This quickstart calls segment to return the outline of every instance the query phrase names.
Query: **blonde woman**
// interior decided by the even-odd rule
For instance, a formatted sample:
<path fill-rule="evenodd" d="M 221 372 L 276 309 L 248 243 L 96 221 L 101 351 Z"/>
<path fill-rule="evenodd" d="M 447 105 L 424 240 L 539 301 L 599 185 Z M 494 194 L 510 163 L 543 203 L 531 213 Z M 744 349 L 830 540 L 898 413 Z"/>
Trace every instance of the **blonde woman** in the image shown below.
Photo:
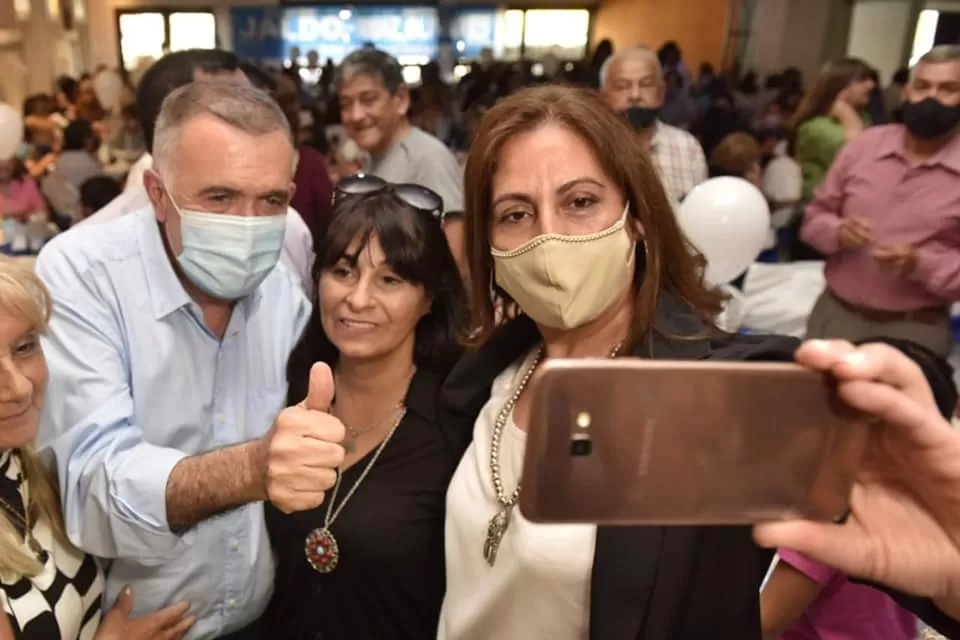
<path fill-rule="evenodd" d="M 111 610 L 101 617 L 103 576 L 95 560 L 72 547 L 62 523 L 57 489 L 33 450 L 48 374 L 39 339 L 46 327 L 51 308 L 50 296 L 27 262 L 3 256 L 0 260 L 0 606 L 6 615 L 0 615 L 0 639 L 51 640 L 173 640 L 182 637 L 194 622 L 187 614 L 189 604 L 179 603 L 161 611 L 135 619 L 128 618 L 133 606 L 133 594 L 127 589 Z"/>

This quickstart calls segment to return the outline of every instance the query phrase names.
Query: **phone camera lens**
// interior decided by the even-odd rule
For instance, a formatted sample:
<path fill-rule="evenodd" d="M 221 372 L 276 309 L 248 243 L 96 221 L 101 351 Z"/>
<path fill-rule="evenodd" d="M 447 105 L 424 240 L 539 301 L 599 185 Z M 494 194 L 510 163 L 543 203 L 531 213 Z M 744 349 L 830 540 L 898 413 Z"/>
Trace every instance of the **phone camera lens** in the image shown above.
<path fill-rule="evenodd" d="M 571 442 L 571 456 L 580 457 L 589 456 L 592 451 L 592 444 L 591 440 L 585 439 L 576 439 Z"/>

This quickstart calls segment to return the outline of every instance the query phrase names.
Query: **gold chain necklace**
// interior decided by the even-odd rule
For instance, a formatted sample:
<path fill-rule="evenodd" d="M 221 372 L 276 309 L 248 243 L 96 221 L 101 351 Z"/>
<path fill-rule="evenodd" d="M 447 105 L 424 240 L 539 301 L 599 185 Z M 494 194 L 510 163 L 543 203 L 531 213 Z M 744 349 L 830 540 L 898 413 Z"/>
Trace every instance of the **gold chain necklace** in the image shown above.
<path fill-rule="evenodd" d="M 337 566 L 340 558 L 340 552 L 338 543 L 330 528 L 345 506 L 365 479 L 401 423 L 406 413 L 406 408 L 402 407 L 400 412 L 387 436 L 383 440 L 357 480 L 334 512 L 333 508 L 341 483 L 343 472 L 338 471 L 337 479 L 334 488 L 330 494 L 323 526 L 315 528 L 309 533 L 305 541 L 305 553 L 308 564 L 316 571 L 324 574 L 332 572 Z"/>
<path fill-rule="evenodd" d="M 391 406 L 388 412 L 371 426 L 363 429 L 356 429 L 345 424 L 346 432 L 346 437 L 343 445 L 347 455 L 353 454 L 356 450 L 357 444 L 359 437 L 371 432 L 375 431 L 386 424 L 391 417 L 394 416 L 396 411 L 403 409 L 403 402 L 402 400 Z M 334 404 L 330 409 L 336 409 Z"/>
<path fill-rule="evenodd" d="M 347 455 L 351 455 L 356 451 L 357 443 L 359 437 L 377 430 L 389 421 L 390 418 L 395 415 L 395 412 L 404 408 L 404 401 L 402 396 L 401 399 L 390 408 L 388 412 L 371 426 L 361 429 L 357 429 L 348 425 L 344 424 L 346 431 L 346 436 L 343 445 Z M 405 388 L 408 389 L 416 370 L 415 365 L 411 370 Z M 336 415 L 334 411 L 336 406 L 335 401 L 331 404 L 331 413 Z"/>
<path fill-rule="evenodd" d="M 544 349 L 541 345 L 537 351 L 530 365 L 524 373 L 513 393 L 504 404 L 496 418 L 491 439 L 490 462 L 490 469 L 492 482 L 500 509 L 489 522 L 483 549 L 484 558 L 490 566 L 494 565 L 501 542 L 510 524 L 512 511 L 519 498 L 521 487 L 520 481 L 511 495 L 507 497 L 502 483 L 500 463 L 500 445 L 507 422 L 517 402 L 544 356 Z M 615 358 L 622 346 L 622 340 L 610 352 L 608 357 Z"/>

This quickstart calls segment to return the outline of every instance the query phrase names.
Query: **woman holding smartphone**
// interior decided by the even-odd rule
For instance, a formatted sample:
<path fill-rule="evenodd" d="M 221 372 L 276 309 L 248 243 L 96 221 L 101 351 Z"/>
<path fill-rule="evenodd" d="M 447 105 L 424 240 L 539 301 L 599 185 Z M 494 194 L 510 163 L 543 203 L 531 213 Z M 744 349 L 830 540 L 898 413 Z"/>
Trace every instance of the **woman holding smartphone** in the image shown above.
<path fill-rule="evenodd" d="M 519 92 L 498 103 L 484 118 L 472 147 L 465 171 L 466 246 L 471 282 L 471 335 L 477 348 L 461 360 L 444 385 L 444 427 L 465 436 L 466 451 L 447 492 L 446 538 L 447 587 L 438 636 L 445 640 L 487 640 L 491 638 L 528 638 L 622 640 L 638 638 L 760 638 L 758 590 L 766 555 L 754 544 L 750 527 L 611 527 L 588 525 L 535 525 L 516 510 L 531 398 L 524 392 L 537 367 L 548 358 L 611 358 L 624 355 L 665 359 L 764 361 L 791 361 L 798 343 L 790 338 L 728 335 L 713 325 L 723 299 L 701 281 L 702 264 L 682 235 L 657 174 L 624 121 L 591 92 L 563 87 L 542 87 Z M 932 357 L 918 351 L 911 353 L 936 385 L 953 385 Z M 496 329 L 495 308 L 515 302 L 524 314 Z"/>
<path fill-rule="evenodd" d="M 520 92 L 499 103 L 483 121 L 466 169 L 466 235 L 474 318 L 467 332 L 476 346 L 450 373 L 428 419 L 412 424 L 392 402 L 403 395 L 412 366 L 418 367 L 405 401 L 410 416 L 421 370 L 422 322 L 437 311 L 436 271 L 405 271 L 422 253 L 394 253 L 396 246 L 419 247 L 418 237 L 448 256 L 438 227 L 418 227 L 421 218 L 387 216 L 392 200 L 371 203 L 366 216 L 380 225 L 338 228 L 337 214 L 327 238 L 343 239 L 320 250 L 318 300 L 312 331 L 322 330 L 324 348 L 299 349 L 290 366 L 290 404 L 306 397 L 306 372 L 315 360 L 334 364 L 336 397 L 331 412 L 346 425 L 346 468 L 321 507 L 292 517 L 268 511 L 269 526 L 280 560 L 270 627 L 283 637 L 476 639 L 529 638 L 618 640 L 715 637 L 760 638 L 758 589 L 766 564 L 747 527 L 610 527 L 530 524 L 516 508 L 529 408 L 524 389 L 539 362 L 548 357 L 604 357 L 629 354 L 641 357 L 757 361 L 790 361 L 798 344 L 794 339 L 727 335 L 712 325 L 721 297 L 701 284 L 700 267 L 679 231 L 658 176 L 621 118 L 591 92 L 547 86 Z M 953 393 L 951 380 L 923 350 L 909 351 L 936 389 Z M 385 292 L 372 296 L 374 284 L 405 295 L 407 313 L 398 314 Z M 498 328 L 496 309 L 516 304 L 524 313 Z M 458 465 L 448 488 L 442 472 L 423 482 L 424 474 L 441 469 L 443 459 Z M 838 365 L 807 355 L 802 364 L 831 372 Z M 437 633 L 434 627 L 446 566 L 446 590 Z M 416 293 L 433 293 L 427 314 L 409 330 L 428 298 Z M 766 544 L 776 544 L 788 536 L 764 529 Z M 400 435 L 424 438 L 412 447 L 397 446 Z M 363 183 L 353 193 L 381 191 L 384 186 Z M 445 455 L 429 434 L 439 434 L 450 448 Z M 458 280 L 452 257 L 443 272 Z M 882 388 L 900 393 L 893 379 Z M 852 351 L 867 357 L 872 345 Z"/>

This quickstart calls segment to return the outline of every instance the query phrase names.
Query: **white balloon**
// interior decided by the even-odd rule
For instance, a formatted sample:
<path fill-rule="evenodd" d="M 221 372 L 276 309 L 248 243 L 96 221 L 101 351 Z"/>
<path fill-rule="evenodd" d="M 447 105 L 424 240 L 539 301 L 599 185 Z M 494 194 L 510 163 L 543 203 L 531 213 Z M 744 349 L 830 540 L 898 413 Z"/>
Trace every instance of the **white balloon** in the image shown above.
<path fill-rule="evenodd" d="M 23 141 L 24 127 L 22 115 L 18 110 L 5 103 L 0 103 L 0 160 L 6 160 L 13 156 Z"/>
<path fill-rule="evenodd" d="M 104 69 L 97 73 L 94 79 L 94 90 L 98 100 L 104 108 L 115 113 L 119 110 L 124 86 L 121 78 L 115 70 L 109 69 Z"/>
<path fill-rule="evenodd" d="M 767 240 L 771 222 L 768 203 L 759 189 L 746 180 L 735 177 L 717 177 L 700 184 L 687 194 L 677 212 L 678 221 L 687 238 L 705 255 L 707 262 L 705 280 L 712 285 L 726 284 L 744 272 L 756 259 L 762 251 Z"/>

